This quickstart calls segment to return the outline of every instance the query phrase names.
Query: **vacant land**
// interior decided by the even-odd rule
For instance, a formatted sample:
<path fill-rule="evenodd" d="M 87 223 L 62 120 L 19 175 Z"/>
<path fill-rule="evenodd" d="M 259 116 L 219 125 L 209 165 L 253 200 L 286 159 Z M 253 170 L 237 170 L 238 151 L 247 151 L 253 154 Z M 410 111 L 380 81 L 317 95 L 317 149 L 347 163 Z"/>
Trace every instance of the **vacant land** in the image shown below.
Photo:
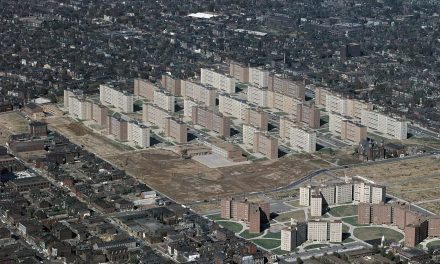
<path fill-rule="evenodd" d="M 245 194 L 252 192 L 266 190 L 285 185 L 325 165 L 323 162 L 308 155 L 293 156 L 274 161 L 264 161 L 255 163 L 222 168 L 208 168 L 193 160 L 183 160 L 178 156 L 170 151 L 162 150 L 147 150 L 136 152 L 105 156 L 105 159 L 123 169 L 128 173 L 138 178 L 157 190 L 182 203 L 187 203 L 230 195 Z"/>
<path fill-rule="evenodd" d="M 15 112 L 8 112 L 0 113 L 0 145 L 4 145 L 7 142 L 10 135 L 15 134 L 25 133 L 28 132 L 28 120 L 19 113 L 14 111 Z"/>
<path fill-rule="evenodd" d="M 330 214 L 335 217 L 339 217 L 352 216 L 357 214 L 357 206 L 355 205 L 346 205 L 342 206 L 334 207 L 330 208 Z"/>
<path fill-rule="evenodd" d="M 424 208 L 424 203 L 428 203 L 440 198 L 440 159 L 433 156 L 429 156 L 410 159 L 396 159 L 390 162 L 381 164 L 372 164 L 368 166 L 347 169 L 346 173 L 353 176 L 358 175 L 372 180 L 376 182 L 387 186 L 387 192 L 398 197 L 411 202 L 416 203 Z M 440 214 L 440 209 L 438 206 L 433 205 L 430 209 L 435 213 Z M 340 177 L 344 177 L 344 170 L 334 171 Z"/>
<path fill-rule="evenodd" d="M 384 236 L 386 240 L 391 240 L 397 242 L 403 239 L 404 235 L 392 229 L 381 227 L 359 227 L 361 228 L 356 228 L 353 233 L 354 236 L 359 239 L 364 241 L 368 241 L 380 239 Z"/>
<path fill-rule="evenodd" d="M 85 127 L 82 123 L 78 122 L 67 117 L 55 117 L 53 118 L 49 118 L 46 120 L 48 123 L 49 129 L 53 130 L 65 136 L 74 143 L 79 145 L 83 145 L 87 150 L 100 156 L 119 154 L 133 149 L 121 143 L 119 143 L 93 131 L 89 128 Z"/>

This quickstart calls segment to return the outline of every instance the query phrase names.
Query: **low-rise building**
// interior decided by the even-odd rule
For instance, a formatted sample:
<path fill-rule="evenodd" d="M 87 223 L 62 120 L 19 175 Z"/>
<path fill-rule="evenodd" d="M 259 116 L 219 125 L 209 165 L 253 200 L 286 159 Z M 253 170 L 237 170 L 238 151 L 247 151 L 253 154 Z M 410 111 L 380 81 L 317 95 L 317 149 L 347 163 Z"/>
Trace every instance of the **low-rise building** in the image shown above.
<path fill-rule="evenodd" d="M 212 149 L 212 153 L 214 153 L 234 162 L 241 162 L 246 160 L 242 153 L 241 149 L 231 144 L 218 139 L 212 138 L 210 138 L 210 139 L 204 142 L 204 144 Z"/>

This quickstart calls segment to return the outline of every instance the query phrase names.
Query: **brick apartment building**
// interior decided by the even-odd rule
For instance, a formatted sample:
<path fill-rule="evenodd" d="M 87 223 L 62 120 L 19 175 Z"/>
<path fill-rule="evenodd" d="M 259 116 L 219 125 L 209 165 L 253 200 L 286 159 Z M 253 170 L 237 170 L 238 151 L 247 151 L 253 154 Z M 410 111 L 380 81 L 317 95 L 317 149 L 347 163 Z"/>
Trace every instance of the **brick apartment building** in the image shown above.
<path fill-rule="evenodd" d="M 199 125 L 205 128 L 213 131 L 224 137 L 230 137 L 230 125 L 231 123 L 230 118 L 225 116 L 220 113 L 217 113 L 204 107 L 200 107 L 194 106 L 196 107 L 192 107 L 192 113 L 191 117 L 193 125 Z"/>
<path fill-rule="evenodd" d="M 257 152 L 262 154 L 266 156 L 267 158 L 272 159 L 277 159 L 278 157 L 278 139 L 273 137 L 270 135 L 264 132 L 259 131 L 253 134 L 253 152 Z"/>
<path fill-rule="evenodd" d="M 256 203 L 250 202 L 246 200 L 238 201 L 233 198 L 223 198 L 221 201 L 221 218 L 228 219 L 233 219 L 239 221 L 243 221 L 249 224 L 249 233 L 261 233 L 263 224 L 268 224 L 270 220 L 270 207 L 269 203 L 265 202 Z"/>
<path fill-rule="evenodd" d="M 181 84 L 182 80 L 179 79 L 172 76 L 168 74 L 163 74 L 162 77 L 161 83 L 162 87 L 170 93 L 175 96 L 181 96 Z"/>

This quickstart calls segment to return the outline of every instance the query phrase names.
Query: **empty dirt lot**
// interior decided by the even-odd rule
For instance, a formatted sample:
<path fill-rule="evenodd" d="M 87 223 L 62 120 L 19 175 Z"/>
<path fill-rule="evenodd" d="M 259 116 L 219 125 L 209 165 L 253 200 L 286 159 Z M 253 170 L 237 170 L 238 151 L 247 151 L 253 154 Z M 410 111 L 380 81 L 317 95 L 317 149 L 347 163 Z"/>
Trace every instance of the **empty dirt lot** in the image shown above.
<path fill-rule="evenodd" d="M 348 175 L 359 175 L 370 179 L 376 182 L 387 186 L 387 192 L 398 197 L 425 207 L 424 204 L 435 213 L 440 214 L 440 206 L 434 206 L 435 203 L 440 203 L 440 159 L 432 155 L 427 157 L 423 157 L 405 160 L 396 159 L 395 162 L 380 164 L 349 169 L 346 171 Z M 343 170 L 334 172 L 340 176 L 345 175 Z"/>
<path fill-rule="evenodd" d="M 208 168 L 193 160 L 183 160 L 173 153 L 165 150 L 146 150 L 127 153 L 120 155 L 111 155 L 105 156 L 105 159 L 124 169 L 130 174 L 142 180 L 152 187 L 174 199 L 180 202 L 185 203 L 235 194 L 240 194 L 246 192 L 252 192 L 285 185 L 296 179 L 305 175 L 309 172 L 328 165 L 319 160 L 315 160 L 309 156 L 303 155 L 296 157 L 295 156 L 275 161 L 266 161 L 250 164 L 222 168 L 212 169 Z"/>
<path fill-rule="evenodd" d="M 55 117 L 47 119 L 49 129 L 57 132 L 63 135 L 76 144 L 80 145 L 84 145 L 87 150 L 100 156 L 122 153 L 128 150 L 132 150 L 131 148 L 122 144 L 107 138 L 103 135 L 98 134 L 80 123 L 71 119 L 67 117 Z"/>
<path fill-rule="evenodd" d="M 20 114 L 20 113 L 13 111 L 15 112 L 10 112 L 0 113 L 0 145 L 4 145 L 7 142 L 10 135 L 15 134 L 25 133 L 28 132 L 28 120 L 21 115 Z"/>

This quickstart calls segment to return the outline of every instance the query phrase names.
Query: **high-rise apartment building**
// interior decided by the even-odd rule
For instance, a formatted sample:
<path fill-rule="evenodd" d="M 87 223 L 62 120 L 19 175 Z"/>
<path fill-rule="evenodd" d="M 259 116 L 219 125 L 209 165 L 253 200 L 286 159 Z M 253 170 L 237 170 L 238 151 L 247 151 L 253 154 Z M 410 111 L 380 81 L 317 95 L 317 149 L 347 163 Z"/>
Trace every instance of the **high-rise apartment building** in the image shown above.
<path fill-rule="evenodd" d="M 235 98 L 225 94 L 220 94 L 219 97 L 219 111 L 223 114 L 232 116 L 238 119 L 244 120 L 246 116 L 247 111 L 245 110 L 250 107 L 249 106 L 246 102 L 246 101 Z"/>
<path fill-rule="evenodd" d="M 260 107 L 268 107 L 268 92 L 267 87 L 261 88 L 253 86 L 248 86 L 247 91 L 247 101 Z"/>
<path fill-rule="evenodd" d="M 163 109 L 169 112 L 174 113 L 175 111 L 175 97 L 170 93 L 166 92 L 162 90 L 157 90 L 153 92 L 154 96 L 154 104 Z"/>
<path fill-rule="evenodd" d="M 252 86 L 253 85 L 260 87 L 268 87 L 269 77 L 269 71 L 262 68 L 251 67 L 250 69 L 249 67 L 249 82 Z"/>
<path fill-rule="evenodd" d="M 244 124 L 251 125 L 259 128 L 260 131 L 267 131 L 268 129 L 268 122 L 269 116 L 267 112 L 263 111 L 263 109 L 256 107 L 250 107 L 245 110 L 245 115 L 243 121 Z"/>
<path fill-rule="evenodd" d="M 244 82 L 248 83 L 249 81 L 249 69 L 246 65 L 235 62 L 230 62 L 229 67 L 229 75 L 233 77 L 240 82 Z"/>
<path fill-rule="evenodd" d="M 320 126 L 320 111 L 313 103 L 309 103 L 303 102 L 305 103 L 299 103 L 296 108 L 297 112 L 296 115 L 296 119 L 298 123 L 303 123 L 310 127 L 311 128 L 319 128 Z"/>
<path fill-rule="evenodd" d="M 269 91 L 272 91 L 276 93 L 283 94 L 296 99 L 300 101 L 304 101 L 305 99 L 305 85 L 304 81 L 296 81 L 286 78 L 285 78 L 280 75 L 269 75 L 268 80 L 268 87 Z"/>
<path fill-rule="evenodd" d="M 189 99 L 185 98 L 184 101 L 184 116 L 187 117 L 192 117 L 193 109 L 193 107 L 197 107 L 198 106 L 197 102 L 193 101 Z"/>
<path fill-rule="evenodd" d="M 297 113 L 297 107 L 299 103 L 301 103 L 302 102 L 294 97 L 277 92 L 269 90 L 268 89 L 267 96 L 267 101 L 268 107 L 279 110 L 288 114 L 292 115 L 296 115 Z"/>
<path fill-rule="evenodd" d="M 134 95 L 143 97 L 151 101 L 153 101 L 154 97 L 154 91 L 160 90 L 159 89 L 159 87 L 148 80 L 138 78 L 134 80 Z"/>
<path fill-rule="evenodd" d="M 101 126 L 105 126 L 107 124 L 108 116 L 108 108 L 103 105 L 97 103 L 93 103 L 92 108 L 92 120 L 93 120 Z"/>
<path fill-rule="evenodd" d="M 168 74 L 164 74 L 163 76 L 162 74 L 162 79 L 161 83 L 165 90 L 166 90 L 174 96 L 181 96 L 181 84 L 182 80 L 179 79 Z"/>
<path fill-rule="evenodd" d="M 200 83 L 194 82 L 195 81 L 182 80 L 182 87 L 181 92 L 183 97 L 190 99 L 199 103 L 201 103 L 209 107 L 217 105 L 216 104 L 216 89 L 212 87 L 204 85 Z"/>
<path fill-rule="evenodd" d="M 313 216 L 321 216 L 323 211 L 323 198 L 319 190 L 315 190 L 314 192 L 313 190 L 310 199 L 310 215 Z"/>
<path fill-rule="evenodd" d="M 135 121 L 131 121 L 128 123 L 127 130 L 127 137 L 128 141 L 132 142 L 138 146 L 144 148 L 149 147 L 150 145 L 150 130 L 147 126 Z"/>
<path fill-rule="evenodd" d="M 326 241 L 338 243 L 342 242 L 342 222 L 339 220 L 326 221 L 324 220 L 309 220 L 307 224 L 307 236 L 309 241 Z"/>
<path fill-rule="evenodd" d="M 316 132 L 309 129 L 300 127 L 301 126 L 295 126 L 290 128 L 290 144 L 292 148 L 299 151 L 303 151 L 309 153 L 315 152 L 316 150 Z"/>
<path fill-rule="evenodd" d="M 165 125 L 164 132 L 166 137 L 170 137 L 176 140 L 177 143 L 187 143 L 187 124 L 173 117 L 166 117 L 165 120 Z"/>
<path fill-rule="evenodd" d="M 266 156 L 267 158 L 272 159 L 277 159 L 278 157 L 278 139 L 273 137 L 265 132 L 257 131 L 253 136 L 253 152 L 257 152 L 262 154 Z"/>
<path fill-rule="evenodd" d="M 114 136 L 118 141 L 122 141 L 123 142 L 128 141 L 128 120 L 125 119 L 117 115 L 113 115 L 109 117 L 108 122 L 108 126 L 107 126 L 109 134 Z"/>
<path fill-rule="evenodd" d="M 290 139 L 290 131 L 291 127 L 294 127 L 299 125 L 293 120 L 286 116 L 280 116 L 279 127 L 279 134 L 282 140 L 283 139 Z"/>
<path fill-rule="evenodd" d="M 363 110 L 361 117 L 361 124 L 365 126 L 370 130 L 378 131 L 387 136 L 401 140 L 407 138 L 407 122 L 375 111 Z"/>
<path fill-rule="evenodd" d="M 286 251 L 292 251 L 307 240 L 307 223 L 301 222 L 297 222 L 281 230 L 281 248 L 279 249 Z"/>
<path fill-rule="evenodd" d="M 428 237 L 428 220 L 426 219 L 418 219 L 418 220 L 405 226 L 404 231 L 404 243 L 406 247 L 414 247 L 424 240 Z"/>
<path fill-rule="evenodd" d="M 230 94 L 236 92 L 236 86 L 235 79 L 232 77 L 228 75 L 216 72 L 216 71 L 204 68 L 202 68 L 201 71 L 201 83 L 207 85 L 209 85 L 217 89 Z"/>
<path fill-rule="evenodd" d="M 344 183 L 340 184 L 335 184 L 335 204 L 339 204 L 350 203 L 353 201 L 353 185 L 350 183 Z"/>
<path fill-rule="evenodd" d="M 120 91 L 115 88 L 115 87 L 108 85 L 100 85 L 100 102 L 103 104 L 108 104 L 113 106 L 117 108 L 126 113 L 132 113 L 133 111 L 133 95 L 125 91 Z"/>
<path fill-rule="evenodd" d="M 213 131 L 224 137 L 230 137 L 230 125 L 231 123 L 230 118 L 225 116 L 220 113 L 217 113 L 206 108 L 196 106 L 192 108 L 192 114 L 191 116 L 193 125 L 199 125 L 205 128 Z"/>
<path fill-rule="evenodd" d="M 248 202 L 247 200 L 242 201 L 238 201 L 232 198 L 223 198 L 220 203 L 221 205 L 221 217 L 225 219 L 232 219 L 236 220 L 243 221 L 249 224 L 249 233 L 261 233 L 262 224 L 267 224 L 270 220 L 270 207 L 269 203 L 265 202 L 256 203 L 252 202 Z"/>
<path fill-rule="evenodd" d="M 165 110 L 155 105 L 149 103 L 145 103 L 143 104 L 142 115 L 142 121 L 144 122 L 148 122 L 159 127 L 161 130 L 165 130 L 166 118 L 169 117 L 169 113 Z"/>
<path fill-rule="evenodd" d="M 311 194 L 312 189 L 310 185 L 306 186 L 301 186 L 300 189 L 300 194 L 299 205 L 304 206 L 310 206 L 310 202 Z"/>
<path fill-rule="evenodd" d="M 360 183 L 354 183 L 353 186 L 353 197 L 354 201 L 357 201 L 363 203 L 369 203 L 378 204 L 386 201 L 386 187 L 381 185 L 371 184 L 363 182 L 358 182 Z"/>
<path fill-rule="evenodd" d="M 258 132 L 259 130 L 259 128 L 255 127 L 255 126 L 243 124 L 243 144 L 248 147 L 253 147 L 254 141 L 254 134 Z"/>
<path fill-rule="evenodd" d="M 367 127 L 355 122 L 351 121 L 350 118 L 340 115 L 334 112 L 329 113 L 329 131 L 333 134 L 342 138 L 340 139 L 348 140 L 352 142 L 357 144 L 368 138 L 367 137 Z"/>

